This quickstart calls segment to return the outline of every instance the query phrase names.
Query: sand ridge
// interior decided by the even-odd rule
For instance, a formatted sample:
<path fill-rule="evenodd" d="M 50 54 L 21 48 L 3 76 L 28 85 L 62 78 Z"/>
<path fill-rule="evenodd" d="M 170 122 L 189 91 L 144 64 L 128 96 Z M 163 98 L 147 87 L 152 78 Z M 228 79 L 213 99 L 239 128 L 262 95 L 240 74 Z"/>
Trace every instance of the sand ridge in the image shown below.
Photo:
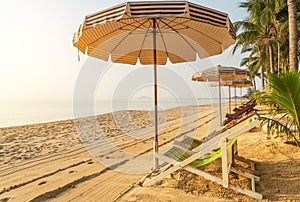
<path fill-rule="evenodd" d="M 111 159 L 119 155 L 118 150 L 123 150 L 132 153 L 134 157 L 151 152 L 152 148 L 153 125 L 150 120 L 149 111 L 124 111 L 97 116 L 95 126 L 95 117 L 89 117 L 74 121 L 70 120 L 24 126 L 4 128 L 0 129 L 0 150 L 1 154 L 0 177 L 0 199 L 10 198 L 10 201 L 26 201 L 44 199 L 48 198 L 51 199 L 83 201 L 85 199 L 104 199 L 110 201 L 129 186 L 139 180 L 144 175 L 140 174 L 128 174 L 115 171 L 98 162 L 95 158 L 88 153 L 87 149 L 98 148 L 101 143 L 101 136 L 99 136 L 99 129 L 102 131 L 101 135 L 110 141 L 115 146 L 115 150 L 103 150 L 100 157 Z M 179 131 L 186 134 L 191 129 L 196 130 L 199 125 L 199 116 L 194 112 L 201 109 L 195 106 L 193 107 L 187 107 L 183 110 L 179 108 L 165 111 L 165 119 L 160 121 L 161 125 L 161 132 L 160 141 L 161 145 L 166 146 L 177 136 Z M 131 136 L 117 126 L 113 116 L 121 117 L 129 117 L 136 122 L 126 127 L 132 134 L 134 131 L 136 136 Z M 78 136 L 78 123 L 85 133 L 86 136 Z M 211 113 L 204 108 L 202 108 L 204 115 L 209 117 Z M 117 161 L 122 164 L 123 159 L 118 157 Z M 185 127 L 182 127 L 183 120 Z M 181 117 L 180 121 L 177 116 Z"/>
<path fill-rule="evenodd" d="M 118 201 L 164 201 L 190 201 L 210 199 L 215 201 L 232 200 L 252 201 L 249 197 L 221 188 L 214 184 L 187 173 L 178 172 L 154 187 L 146 188 L 137 186 L 137 182 L 145 175 L 138 166 L 141 161 L 145 160 L 145 171 L 152 166 L 152 160 L 148 158 L 152 153 L 153 121 L 152 112 L 130 110 L 73 120 L 69 120 L 0 129 L 0 201 L 112 201 L 128 188 L 134 187 Z M 238 141 L 239 149 L 241 155 L 258 162 L 258 170 L 262 172 L 261 181 L 257 186 L 260 193 L 268 200 L 282 201 L 289 200 L 300 200 L 299 195 L 300 175 L 299 171 L 300 161 L 300 151 L 298 147 L 285 144 L 278 138 L 268 138 L 259 131 L 254 131 L 241 136 Z M 159 139 L 160 151 L 170 146 L 175 138 L 182 135 L 188 135 L 195 136 L 200 139 L 209 132 L 216 129 L 218 121 L 217 114 L 209 105 L 204 106 L 190 106 L 161 111 L 159 122 L 160 134 Z M 106 147 L 108 141 L 111 147 Z M 243 182 L 242 178 L 237 182 Z M 195 183 L 196 187 L 190 186 Z"/>

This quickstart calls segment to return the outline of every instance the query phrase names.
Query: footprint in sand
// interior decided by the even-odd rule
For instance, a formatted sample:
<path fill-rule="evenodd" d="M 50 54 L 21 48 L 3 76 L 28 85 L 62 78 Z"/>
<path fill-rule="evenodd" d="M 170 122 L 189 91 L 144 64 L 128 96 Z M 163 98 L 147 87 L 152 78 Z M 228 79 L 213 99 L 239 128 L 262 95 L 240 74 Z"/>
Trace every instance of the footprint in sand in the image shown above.
<path fill-rule="evenodd" d="M 12 198 L 9 197 L 4 198 L 0 199 L 0 202 L 7 202 Z"/>
<path fill-rule="evenodd" d="M 43 181 L 37 184 L 40 185 L 38 186 L 43 185 L 47 183 L 47 181 Z"/>

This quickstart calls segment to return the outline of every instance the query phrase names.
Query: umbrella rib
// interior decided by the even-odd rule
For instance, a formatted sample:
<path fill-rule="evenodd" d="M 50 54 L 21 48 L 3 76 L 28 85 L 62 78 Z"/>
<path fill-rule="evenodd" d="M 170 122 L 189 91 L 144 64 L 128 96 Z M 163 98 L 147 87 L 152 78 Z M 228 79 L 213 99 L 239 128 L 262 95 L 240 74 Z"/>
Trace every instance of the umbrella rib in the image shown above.
<path fill-rule="evenodd" d="M 169 25 L 161 19 L 160 21 L 166 25 L 172 30 L 180 36 L 197 54 L 198 51 L 190 44 L 191 43 L 187 41 L 185 37 L 181 35 L 178 31 Z"/>
<path fill-rule="evenodd" d="M 181 23 L 175 22 L 177 24 L 174 26 L 172 26 L 173 28 L 177 26 L 177 25 L 181 25 L 185 27 L 185 28 L 180 28 L 182 29 L 186 29 L 186 27 L 187 26 L 183 25 L 185 23 L 190 21 L 192 20 L 188 18 L 188 19 L 180 17 L 176 18 L 175 18 L 171 20 L 169 20 L 169 23 L 171 23 L 175 21 L 175 20 L 180 18 L 181 19 L 185 19 L 187 20 Z M 168 26 L 163 26 L 161 27 L 162 29 L 166 27 Z"/>
<path fill-rule="evenodd" d="M 192 30 L 197 32 L 203 35 L 216 42 L 218 42 L 221 46 L 222 43 L 219 41 L 205 34 L 200 31 L 189 26 L 188 27 L 189 29 L 193 29 Z M 184 27 L 184 24 L 182 23 L 178 23 L 180 22 L 176 23 L 179 25 L 183 25 Z M 169 20 L 167 21 L 172 22 L 170 20 L 166 19 L 164 20 Z M 186 23 L 185 21 L 184 23 Z"/>
<path fill-rule="evenodd" d="M 136 27 L 132 30 L 124 37 L 123 37 L 121 41 L 117 44 L 116 45 L 111 51 L 111 53 L 116 50 L 117 47 L 130 35 L 136 30 L 142 26 L 143 24 L 147 22 L 147 19 L 145 22 L 140 24 L 140 25 Z"/>
<path fill-rule="evenodd" d="M 166 54 L 169 59 L 169 55 L 165 40 L 161 31 L 161 29 L 159 23 L 157 23 L 157 26 L 159 30 L 159 32 L 161 36 L 165 49 Z"/>
<path fill-rule="evenodd" d="M 142 42 L 141 47 L 139 51 L 138 58 L 140 58 L 140 56 L 142 49 L 144 45 L 144 43 L 146 39 L 148 31 L 150 30 L 151 24 L 149 24 L 149 27 L 148 27 L 146 32 L 145 33 L 144 38 Z M 150 21 L 150 19 L 147 20 Z"/>
<path fill-rule="evenodd" d="M 120 19 L 119 23 L 121 23 L 124 25 L 120 27 L 111 31 L 112 32 L 107 33 L 106 36 L 110 35 L 119 30 L 121 30 L 126 27 L 131 26 L 134 28 L 135 28 L 133 25 L 123 22 L 122 23 Z M 95 43 L 100 40 L 102 39 L 102 37 L 98 37 L 100 38 L 96 40 L 91 42 L 88 44 L 86 45 L 89 46 L 94 43 Z M 145 23 L 146 22 L 148 21 L 146 20 L 142 23 L 139 22 L 135 20 L 137 22 L 141 25 Z M 123 20 L 127 20 L 130 18 L 125 18 L 127 19 L 123 19 Z"/>
<path fill-rule="evenodd" d="M 128 24 L 120 21 L 131 19 L 134 20 L 134 21 L 142 26 L 144 25 L 144 23 L 140 23 L 137 19 L 136 21 L 136 18 L 133 18 L 127 14 L 124 14 L 129 18 L 124 18 L 119 20 L 119 22 L 126 24 Z M 145 25 L 144 28 L 147 28 Z M 146 21 L 150 21 L 148 20 L 146 19 Z"/>

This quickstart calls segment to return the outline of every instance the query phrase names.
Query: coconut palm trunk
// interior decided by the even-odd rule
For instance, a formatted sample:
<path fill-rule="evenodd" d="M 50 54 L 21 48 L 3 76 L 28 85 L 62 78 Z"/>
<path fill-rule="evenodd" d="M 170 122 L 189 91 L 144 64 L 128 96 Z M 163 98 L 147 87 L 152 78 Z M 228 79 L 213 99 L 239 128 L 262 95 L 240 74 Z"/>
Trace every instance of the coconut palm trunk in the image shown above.
<path fill-rule="evenodd" d="M 278 74 L 280 74 L 281 68 L 280 67 L 281 57 L 280 44 L 278 40 L 277 43 L 277 70 Z"/>
<path fill-rule="evenodd" d="M 289 54 L 290 70 L 297 71 L 298 71 L 298 67 L 297 48 L 297 13 L 296 0 L 287 0 L 288 9 L 289 23 Z"/>
<path fill-rule="evenodd" d="M 259 61 L 260 65 L 259 63 L 260 67 L 260 71 L 261 85 L 262 89 L 265 87 L 264 82 L 264 68 L 262 64 L 261 65 L 261 61 Z M 258 49 L 258 54 L 260 58 L 261 56 L 261 51 L 262 50 Z"/>
<path fill-rule="evenodd" d="M 274 64 L 273 60 L 274 62 L 273 56 L 274 58 L 272 45 L 270 42 L 268 49 L 269 47 L 269 55 L 270 65 L 270 69 L 271 73 L 272 73 L 276 72 L 274 70 Z"/>

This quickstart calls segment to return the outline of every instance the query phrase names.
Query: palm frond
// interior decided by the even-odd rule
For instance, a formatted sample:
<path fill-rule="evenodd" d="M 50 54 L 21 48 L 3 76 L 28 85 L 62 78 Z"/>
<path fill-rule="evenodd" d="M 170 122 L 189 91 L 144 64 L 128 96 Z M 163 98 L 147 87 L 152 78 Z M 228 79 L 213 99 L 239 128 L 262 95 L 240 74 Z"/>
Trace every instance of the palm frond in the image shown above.
<path fill-rule="evenodd" d="M 287 125 L 280 122 L 280 120 L 275 120 L 271 118 L 265 117 L 260 117 L 261 122 L 262 120 L 261 125 L 262 125 L 266 124 L 267 128 L 267 133 L 270 134 L 274 134 L 276 131 L 277 135 L 279 133 L 284 133 L 286 134 L 288 138 L 292 138 L 298 146 L 300 145 L 299 138 L 292 132 L 291 127 L 290 125 Z"/>
<path fill-rule="evenodd" d="M 300 77 L 300 73 L 292 71 L 294 72 L 286 72 L 279 75 L 269 74 L 267 77 L 269 84 L 269 88 L 255 95 L 258 102 L 267 106 L 271 106 L 268 112 L 269 116 L 281 115 L 277 119 L 266 117 L 262 117 L 263 122 L 267 123 L 268 129 L 275 127 L 281 132 L 285 132 L 288 136 L 293 137 L 298 144 L 300 140 Z M 287 120 L 285 125 L 279 122 L 283 120 L 283 118 Z M 293 132 L 293 127 L 296 127 L 297 132 Z"/>

